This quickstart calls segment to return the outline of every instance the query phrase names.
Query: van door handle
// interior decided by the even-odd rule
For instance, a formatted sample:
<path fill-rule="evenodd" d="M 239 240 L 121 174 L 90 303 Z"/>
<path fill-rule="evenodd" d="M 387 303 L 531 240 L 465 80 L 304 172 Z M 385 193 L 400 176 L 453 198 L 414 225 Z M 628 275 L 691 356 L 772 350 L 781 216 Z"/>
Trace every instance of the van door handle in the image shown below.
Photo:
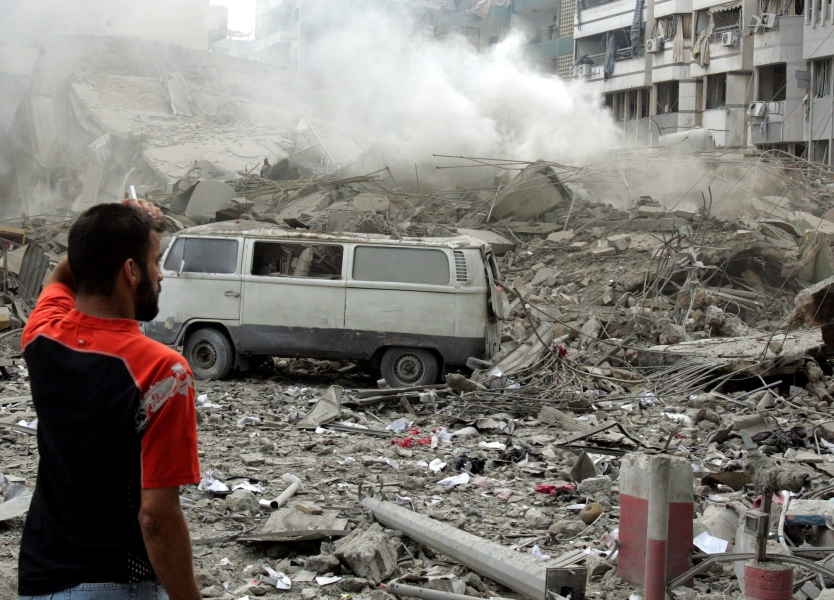
<path fill-rule="evenodd" d="M 223 294 L 227 297 L 240 297 L 240 293 L 239 292 L 231 291 L 227 291 Z"/>

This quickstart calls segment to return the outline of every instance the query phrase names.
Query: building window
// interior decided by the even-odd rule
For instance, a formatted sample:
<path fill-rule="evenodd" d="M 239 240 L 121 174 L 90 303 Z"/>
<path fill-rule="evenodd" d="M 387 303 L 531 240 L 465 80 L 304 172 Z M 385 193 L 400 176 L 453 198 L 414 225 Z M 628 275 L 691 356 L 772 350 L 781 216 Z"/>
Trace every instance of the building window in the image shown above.
<path fill-rule="evenodd" d="M 707 89 L 706 110 L 722 108 L 726 105 L 726 93 L 727 73 L 721 73 L 714 75 L 708 75 L 706 78 Z"/>
<path fill-rule="evenodd" d="M 813 61 L 815 82 L 814 89 L 816 98 L 828 97 L 831 93 L 831 78 L 832 64 L 830 59 L 826 60 L 821 60 Z"/>
<path fill-rule="evenodd" d="M 758 68 L 758 93 L 757 100 L 767 102 L 777 102 L 786 100 L 786 90 L 787 84 L 785 63 L 780 63 Z"/>
<path fill-rule="evenodd" d="M 358 246 L 354 252 L 354 261 L 352 278 L 356 281 L 401 283 L 436 285 L 450 285 L 449 257 L 441 250 L 416 248 Z"/>
<path fill-rule="evenodd" d="M 255 242 L 254 247 L 251 274 L 257 276 L 282 277 L 300 277 L 336 280 L 341 279 L 343 259 L 343 247 L 338 245 L 295 244 L 280 242 Z"/>
<path fill-rule="evenodd" d="M 657 84 L 657 99 L 656 114 L 666 114 L 678 112 L 679 96 L 680 85 L 678 81 L 671 81 Z"/>
<path fill-rule="evenodd" d="M 650 116 L 651 94 L 651 88 L 642 88 L 640 91 L 640 118 L 645 119 Z"/>

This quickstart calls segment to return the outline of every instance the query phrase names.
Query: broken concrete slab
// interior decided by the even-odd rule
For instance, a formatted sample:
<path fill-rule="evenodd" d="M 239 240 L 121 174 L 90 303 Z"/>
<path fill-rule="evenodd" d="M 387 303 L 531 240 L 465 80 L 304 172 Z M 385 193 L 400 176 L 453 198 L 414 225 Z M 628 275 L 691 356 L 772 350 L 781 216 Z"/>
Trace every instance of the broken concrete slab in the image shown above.
<path fill-rule="evenodd" d="M 391 540 L 385 533 L 379 524 L 375 523 L 364 529 L 356 529 L 350 535 L 334 543 L 334 555 L 357 575 L 379 583 L 391 575 L 397 567 L 397 554 L 392 548 Z"/>
<path fill-rule="evenodd" d="M 520 221 L 525 221 L 538 218 L 546 213 L 553 211 L 556 207 L 569 204 L 573 195 L 563 183 L 553 168 L 542 162 L 537 162 L 522 170 L 510 183 L 505 189 L 498 192 L 497 199 L 492 209 L 491 220 L 499 220 L 511 217 Z"/>
<path fill-rule="evenodd" d="M 233 188 L 224 182 L 211 180 L 205 180 L 197 183 L 185 210 L 185 216 L 198 223 L 206 223 L 213 219 L 216 213 L 228 204 L 237 194 Z"/>

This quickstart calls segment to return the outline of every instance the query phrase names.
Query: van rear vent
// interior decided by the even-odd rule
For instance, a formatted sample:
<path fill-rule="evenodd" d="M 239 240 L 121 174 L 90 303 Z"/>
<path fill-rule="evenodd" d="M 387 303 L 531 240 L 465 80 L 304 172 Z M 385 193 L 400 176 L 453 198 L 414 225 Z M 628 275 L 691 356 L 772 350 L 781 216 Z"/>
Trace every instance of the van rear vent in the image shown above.
<path fill-rule="evenodd" d="M 456 278 L 457 282 L 468 282 L 468 274 L 465 256 L 462 251 L 454 251 L 455 260 Z"/>

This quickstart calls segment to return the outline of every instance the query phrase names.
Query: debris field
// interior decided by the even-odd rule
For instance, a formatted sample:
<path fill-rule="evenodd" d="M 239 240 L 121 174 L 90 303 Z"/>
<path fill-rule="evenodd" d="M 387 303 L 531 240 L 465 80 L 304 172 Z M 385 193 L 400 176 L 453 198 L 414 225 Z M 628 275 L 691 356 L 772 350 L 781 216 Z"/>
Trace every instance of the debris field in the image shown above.
<path fill-rule="evenodd" d="M 613 172 L 638 171 L 644 158 L 624 155 L 584 170 L 548 163 L 489 162 L 500 173 L 473 187 L 433 192 L 400 186 L 387 168 L 351 177 L 324 164 L 317 170 L 287 160 L 212 179 L 210 164 L 190 171 L 168 191 L 145 193 L 163 208 L 170 233 L 204 222 L 246 219 L 320 232 L 351 231 L 409 238 L 469 234 L 489 242 L 500 257 L 501 283 L 509 298 L 500 352 L 492 360 L 473 362 L 471 371 L 446 373 L 444 382 L 412 389 L 390 389 L 365 363 L 275 358 L 254 370 L 234 373 L 223 381 L 197 381 L 200 458 L 204 481 L 181 491 L 203 597 L 235 599 L 254 596 L 386 598 L 429 590 L 485 598 L 627 598 L 644 590 L 633 574 L 634 544 L 646 544 L 627 517 L 639 457 L 670 456 L 685 482 L 670 493 L 689 498 L 689 518 L 669 517 L 669 529 L 692 537 L 669 539 L 681 557 L 674 577 L 713 554 L 750 551 L 754 542 L 743 526 L 748 513 L 770 505 L 768 554 L 810 557 L 826 567 L 834 552 L 834 421 L 829 416 L 834 393 L 830 291 L 834 292 L 834 206 L 829 175 L 792 157 L 747 154 L 679 156 L 675 160 L 706 165 L 714 171 L 748 165 L 764 174 L 767 189 L 786 190 L 781 196 L 765 195 L 751 187 L 731 211 L 708 185 L 683 210 L 669 197 L 641 195 L 626 203 L 605 201 L 593 186 L 609 185 Z M 0 598 L 16 598 L 16 562 L 21 530 L 37 469 L 36 423 L 18 337 L 46 273 L 63 256 L 73 212 L 65 210 L 4 225 L 3 304 L 1 311 L 0 469 L 5 502 L 0 503 Z M 739 563 L 716 561 L 668 590 L 680 600 L 742 596 Z M 792 590 L 798 598 L 817 598 L 832 580 L 794 564 Z M 545 570 L 572 581 L 545 594 Z"/>

